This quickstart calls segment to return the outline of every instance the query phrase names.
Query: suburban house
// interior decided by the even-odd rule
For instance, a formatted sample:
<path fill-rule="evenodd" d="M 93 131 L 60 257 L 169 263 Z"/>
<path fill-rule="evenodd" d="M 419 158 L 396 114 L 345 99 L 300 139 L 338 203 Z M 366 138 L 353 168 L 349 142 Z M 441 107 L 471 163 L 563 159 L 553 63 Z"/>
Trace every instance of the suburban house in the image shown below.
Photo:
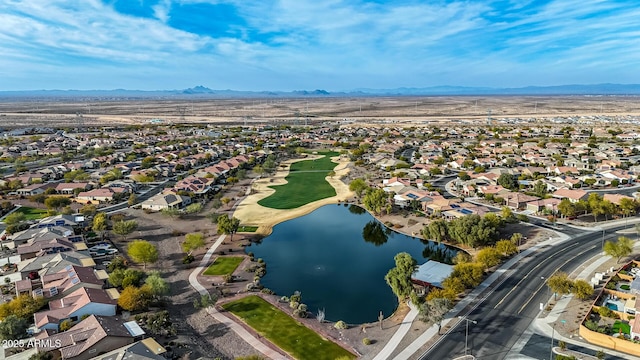
<path fill-rule="evenodd" d="M 21 232 L 14 234 L 11 238 L 12 243 L 13 241 L 14 248 L 29 241 L 36 241 L 51 240 L 59 238 L 66 238 L 74 236 L 74 231 L 68 227 L 62 226 L 54 226 L 46 226 L 40 227 L 40 225 L 35 226 Z"/>
<path fill-rule="evenodd" d="M 77 242 L 75 243 L 68 240 L 68 238 L 58 238 L 54 239 L 50 239 L 32 240 L 17 247 L 17 252 L 21 259 L 24 260 L 43 255 L 71 251 L 82 251 L 88 249 L 86 243 L 82 242 Z"/>
<path fill-rule="evenodd" d="M 87 360 L 134 343 L 142 337 L 145 333 L 135 321 L 127 322 L 118 317 L 110 316 L 101 316 L 91 315 L 77 324 L 67 331 L 51 335 L 43 331 L 35 337 L 41 341 L 37 343 L 37 351 L 53 352 L 54 359 L 71 360 Z"/>
<path fill-rule="evenodd" d="M 116 316 L 117 299 L 111 297 L 109 293 L 102 289 L 98 289 L 85 287 L 81 287 L 68 295 L 58 299 L 49 301 L 49 310 L 38 312 L 34 314 L 35 327 L 39 330 L 47 329 L 58 330 L 60 323 L 65 320 L 78 321 L 83 315 L 89 315 Z"/>
<path fill-rule="evenodd" d="M 171 193 L 162 193 L 153 196 L 141 203 L 141 209 L 148 209 L 154 211 L 161 211 L 165 209 L 180 209 L 190 204 L 191 204 L 191 198 L 189 197 Z"/>
<path fill-rule="evenodd" d="M 154 338 L 149 337 L 134 343 L 95 357 L 96 360 L 167 360 L 162 354 L 166 353 L 166 349 L 159 344 Z"/>
<path fill-rule="evenodd" d="M 44 194 L 45 191 L 47 187 L 47 184 L 35 183 L 30 185 L 29 185 L 15 191 L 18 195 L 29 196 Z"/>
<path fill-rule="evenodd" d="M 582 190 L 564 189 L 559 189 L 552 193 L 552 197 L 562 200 L 563 199 L 567 199 L 573 203 L 576 203 L 581 200 L 586 200 L 588 197 L 588 193 Z"/>
<path fill-rule="evenodd" d="M 85 267 L 69 265 L 60 271 L 43 276 L 38 279 L 32 280 L 28 278 L 16 282 L 16 295 L 29 294 L 33 296 L 42 296 L 48 299 L 53 299 L 66 296 L 80 288 L 85 288 L 102 289 L 108 276 L 105 270 L 96 270 L 91 267 Z"/>
<path fill-rule="evenodd" d="M 87 183 L 59 183 L 55 188 L 58 194 L 67 195 L 73 195 L 75 190 L 76 191 L 85 191 L 91 188 L 91 184 Z"/>
<path fill-rule="evenodd" d="M 17 270 L 21 273 L 22 279 L 30 275 L 30 273 L 36 273 L 41 277 L 50 274 L 58 272 L 70 265 L 84 267 L 95 267 L 95 262 L 91 256 L 86 254 L 74 251 L 53 254 L 49 254 L 21 261 L 17 266 Z"/>

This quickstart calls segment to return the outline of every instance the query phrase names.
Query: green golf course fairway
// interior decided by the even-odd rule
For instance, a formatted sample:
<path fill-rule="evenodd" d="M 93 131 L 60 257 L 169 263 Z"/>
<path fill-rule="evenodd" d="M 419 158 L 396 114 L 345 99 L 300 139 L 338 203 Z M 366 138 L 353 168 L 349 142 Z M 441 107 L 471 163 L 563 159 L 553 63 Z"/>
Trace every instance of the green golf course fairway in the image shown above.
<path fill-rule="evenodd" d="M 270 186 L 277 191 L 268 197 L 258 201 L 259 205 L 275 209 L 291 209 L 299 207 L 315 201 L 337 195 L 335 189 L 327 182 L 325 178 L 338 165 L 329 159 L 340 154 L 336 152 L 322 152 L 323 157 L 318 159 L 299 161 L 291 164 L 289 173 L 285 178 L 287 184 Z"/>

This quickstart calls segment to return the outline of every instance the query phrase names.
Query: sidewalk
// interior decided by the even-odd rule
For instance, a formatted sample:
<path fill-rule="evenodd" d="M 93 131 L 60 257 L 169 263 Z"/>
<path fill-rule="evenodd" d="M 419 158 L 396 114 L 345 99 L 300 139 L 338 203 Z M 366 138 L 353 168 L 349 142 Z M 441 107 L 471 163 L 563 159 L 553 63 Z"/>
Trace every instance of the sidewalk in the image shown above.
<path fill-rule="evenodd" d="M 287 360 L 288 358 L 264 344 L 240 325 L 231 319 L 217 311 L 216 307 L 208 307 L 206 310 L 213 318 L 235 332 L 237 334 L 250 345 L 265 356 L 271 359 L 278 360 Z M 189 276 L 189 281 L 192 287 L 196 289 L 201 295 L 210 295 L 207 289 L 199 283 L 197 277 L 208 265 L 210 259 L 214 252 L 222 243 L 227 235 L 221 235 L 206 253 L 197 268 L 195 268 Z"/>
<path fill-rule="evenodd" d="M 554 331 L 552 324 L 558 320 L 564 312 L 571 299 L 571 296 L 564 296 L 561 300 L 557 302 L 551 312 L 544 318 L 536 318 L 531 327 L 535 329 L 540 333 L 550 336 L 554 333 L 554 339 L 563 341 L 569 344 L 574 344 L 591 349 L 595 351 L 602 350 L 609 354 L 618 356 L 627 359 L 640 360 L 640 358 L 626 353 L 622 353 L 614 350 L 591 344 L 585 341 L 577 341 L 572 338 L 568 338 L 561 335 Z M 612 257 L 601 255 L 597 255 L 587 262 L 589 265 L 579 272 L 574 278 L 589 281 L 591 277 L 601 265 L 607 262 Z M 636 244 L 633 249 L 636 251 L 640 250 L 640 244 Z M 578 339 L 583 339 L 578 336 Z"/>
<path fill-rule="evenodd" d="M 492 293 L 494 288 L 498 286 L 508 278 L 508 275 L 500 279 L 506 272 L 511 270 L 524 258 L 545 246 L 558 244 L 566 241 L 571 238 L 564 234 L 557 233 L 555 237 L 537 244 L 523 251 L 512 258 L 505 263 L 466 296 L 451 309 L 447 315 L 446 319 L 442 321 L 442 328 L 446 328 L 449 324 L 455 325 L 453 322 L 459 321 L 458 316 L 466 316 L 478 306 Z M 438 335 L 438 325 L 434 324 L 396 356 L 392 360 L 405 360 L 410 358 L 415 354 L 436 335 Z M 394 335 L 385 348 L 389 347 L 395 349 L 402 338 L 398 338 Z M 385 359 L 382 357 L 375 357 L 376 360 Z M 470 308 L 463 315 L 463 310 Z M 437 342 L 431 346 L 436 346 Z"/>

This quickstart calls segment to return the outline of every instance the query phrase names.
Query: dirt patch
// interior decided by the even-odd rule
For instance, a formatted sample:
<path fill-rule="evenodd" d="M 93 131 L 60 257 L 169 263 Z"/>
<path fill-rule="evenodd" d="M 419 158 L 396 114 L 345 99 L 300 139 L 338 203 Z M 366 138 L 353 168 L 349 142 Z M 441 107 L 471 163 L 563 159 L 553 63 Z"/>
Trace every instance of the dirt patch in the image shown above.
<path fill-rule="evenodd" d="M 140 210 L 129 210 L 125 213 L 138 222 L 139 228 L 128 239 L 142 238 L 153 243 L 157 246 L 159 253 L 159 262 L 147 266 L 147 270 L 158 270 L 170 285 L 171 292 L 167 302 L 167 309 L 171 315 L 172 322 L 177 325 L 178 335 L 176 339 L 167 340 L 161 345 L 170 345 L 176 355 L 190 359 L 219 357 L 225 359 L 233 359 L 238 356 L 244 356 L 257 353 L 254 349 L 232 331 L 214 320 L 203 310 L 195 310 L 192 302 L 200 296 L 190 285 L 188 279 L 190 273 L 217 237 L 215 226 L 204 215 L 173 219 L 157 213 L 147 214 Z M 207 246 L 193 254 L 197 260 L 188 266 L 182 263 L 184 254 L 179 245 L 184 239 L 183 235 L 190 232 L 201 232 L 205 234 Z M 240 251 L 241 236 L 235 236 L 233 242 L 229 241 L 220 248 L 219 252 Z M 115 244 L 124 254 L 128 242 L 118 237 L 113 239 Z"/>

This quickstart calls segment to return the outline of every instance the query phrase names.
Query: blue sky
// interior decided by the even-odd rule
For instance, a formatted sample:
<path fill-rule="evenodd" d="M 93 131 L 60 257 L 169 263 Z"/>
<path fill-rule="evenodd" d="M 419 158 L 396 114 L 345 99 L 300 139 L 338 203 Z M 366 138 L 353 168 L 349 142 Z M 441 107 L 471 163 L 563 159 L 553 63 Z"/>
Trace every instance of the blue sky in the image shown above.
<path fill-rule="evenodd" d="M 367 88 L 425 87 L 442 85 L 504 87 L 543 85 L 611 83 L 640 83 L 640 4 L 635 0 L 422 0 L 389 1 L 379 0 L 80 0 L 1 0 L 0 5 L 0 90 L 63 89 L 180 89 L 200 85 L 216 89 L 255 90 L 305 90 L 322 89 L 334 91 Z"/>

